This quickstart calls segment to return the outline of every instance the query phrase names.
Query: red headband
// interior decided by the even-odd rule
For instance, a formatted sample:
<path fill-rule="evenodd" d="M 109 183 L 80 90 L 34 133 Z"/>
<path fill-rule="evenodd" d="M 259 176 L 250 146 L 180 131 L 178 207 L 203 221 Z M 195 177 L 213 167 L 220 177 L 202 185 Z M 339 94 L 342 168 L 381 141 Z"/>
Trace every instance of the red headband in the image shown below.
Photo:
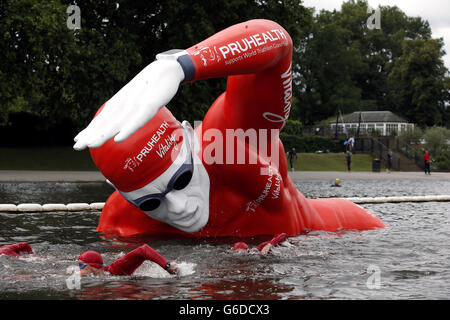
<path fill-rule="evenodd" d="M 183 138 L 183 132 L 180 123 L 176 120 L 168 109 L 164 107 L 157 112 L 155 116 L 136 132 L 124 141 L 118 143 L 112 138 L 105 143 L 101 147 L 94 149 L 90 149 L 91 156 L 95 164 L 106 178 L 113 183 L 116 188 L 124 192 L 129 192 L 141 188 L 157 178 L 174 162 L 181 149 Z"/>

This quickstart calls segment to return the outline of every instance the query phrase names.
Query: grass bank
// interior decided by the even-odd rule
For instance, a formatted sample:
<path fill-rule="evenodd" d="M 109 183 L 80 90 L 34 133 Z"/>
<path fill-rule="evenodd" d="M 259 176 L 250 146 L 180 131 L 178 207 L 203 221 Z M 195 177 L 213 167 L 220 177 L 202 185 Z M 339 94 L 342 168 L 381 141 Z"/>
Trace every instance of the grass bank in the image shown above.
<path fill-rule="evenodd" d="M 0 170 L 49 170 L 56 171 L 96 171 L 97 169 L 92 161 L 88 150 L 76 151 L 71 147 L 37 147 L 35 148 L 0 148 Z"/>
<path fill-rule="evenodd" d="M 76 151 L 71 147 L 43 147 L 41 148 L 0 148 L 0 170 L 37 170 L 70 171 L 96 171 L 97 169 L 92 161 L 88 150 Z M 313 153 L 298 153 L 294 166 L 295 170 L 300 171 L 346 171 L 345 155 L 342 153 L 317 154 Z M 372 159 L 371 155 L 365 154 L 354 154 L 352 157 L 352 171 L 372 171 Z"/>
<path fill-rule="evenodd" d="M 295 171 L 346 171 L 346 159 L 344 153 L 326 153 L 322 154 L 308 153 L 297 153 L 297 158 L 294 164 Z M 352 171 L 372 171 L 372 156 L 369 154 L 353 154 L 352 157 L 351 167 Z"/>

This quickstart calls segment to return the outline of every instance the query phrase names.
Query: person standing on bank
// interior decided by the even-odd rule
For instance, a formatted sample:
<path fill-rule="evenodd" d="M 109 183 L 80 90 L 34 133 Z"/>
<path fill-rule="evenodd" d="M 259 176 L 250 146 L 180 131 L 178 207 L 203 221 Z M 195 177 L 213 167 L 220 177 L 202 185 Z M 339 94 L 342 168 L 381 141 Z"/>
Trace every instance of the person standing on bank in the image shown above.
<path fill-rule="evenodd" d="M 297 158 L 297 155 L 295 149 L 296 148 L 292 148 L 292 150 L 288 152 L 288 154 L 290 165 L 291 171 L 294 171 L 294 160 L 298 159 Z"/>
<path fill-rule="evenodd" d="M 390 148 L 387 154 L 387 165 L 386 172 L 389 173 L 391 172 L 392 166 L 392 161 L 393 153 L 391 149 Z"/>
<path fill-rule="evenodd" d="M 424 158 L 424 170 L 426 175 L 428 173 L 430 176 L 430 156 L 427 149 L 426 151 L 425 149 Z"/>
<path fill-rule="evenodd" d="M 347 151 L 346 154 L 346 158 L 347 172 L 351 172 L 351 159 L 352 153 L 349 151 Z"/>
<path fill-rule="evenodd" d="M 353 153 L 355 152 L 354 149 L 355 140 L 353 136 L 351 136 L 348 140 L 348 150 Z"/>

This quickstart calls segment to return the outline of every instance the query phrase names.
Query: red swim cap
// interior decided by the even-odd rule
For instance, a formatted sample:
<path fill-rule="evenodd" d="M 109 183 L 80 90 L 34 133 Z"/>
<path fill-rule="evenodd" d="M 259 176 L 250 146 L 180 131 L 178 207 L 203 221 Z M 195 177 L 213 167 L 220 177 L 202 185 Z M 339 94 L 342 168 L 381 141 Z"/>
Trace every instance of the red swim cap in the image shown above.
<path fill-rule="evenodd" d="M 90 250 L 83 253 L 79 256 L 78 260 L 83 262 L 89 265 L 90 266 L 97 268 L 101 268 L 104 266 L 102 257 L 98 252 Z"/>
<path fill-rule="evenodd" d="M 95 164 L 106 178 L 119 190 L 125 192 L 129 192 L 140 188 L 148 184 L 162 174 L 175 160 L 181 149 L 183 138 L 183 131 L 180 123 L 176 120 L 168 109 L 163 107 L 156 114 L 153 118 L 137 131 L 123 142 L 115 142 L 113 138 L 104 143 L 100 148 L 90 149 L 91 156 Z"/>
<path fill-rule="evenodd" d="M 248 245 L 243 242 L 238 242 L 233 246 L 232 250 L 246 250 L 248 249 Z"/>

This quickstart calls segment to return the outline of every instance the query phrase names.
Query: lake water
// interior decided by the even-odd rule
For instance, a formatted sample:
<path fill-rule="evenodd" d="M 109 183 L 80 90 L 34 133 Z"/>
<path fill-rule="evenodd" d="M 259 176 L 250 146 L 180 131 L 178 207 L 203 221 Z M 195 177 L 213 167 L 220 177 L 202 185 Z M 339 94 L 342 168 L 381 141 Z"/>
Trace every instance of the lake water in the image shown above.
<path fill-rule="evenodd" d="M 79 290 L 70 281 L 75 263 L 80 253 L 86 250 L 98 250 L 107 264 L 139 245 L 141 240 L 136 238 L 126 243 L 103 239 L 95 230 L 100 212 L 67 212 L 12 214 L 0 213 L 0 245 L 23 241 L 29 242 L 36 253 L 18 258 L 0 255 L 0 299 L 266 299 L 450 299 L 450 202 L 423 202 L 425 203 L 368 204 L 363 206 L 377 215 L 388 225 L 387 229 L 341 233 L 312 232 L 289 239 L 290 245 L 274 248 L 274 254 L 266 256 L 231 252 L 230 248 L 237 239 L 195 240 L 162 240 L 147 242 L 169 260 L 180 264 L 182 276 L 171 276 L 153 263 L 145 262 L 132 277 L 103 276 L 82 278 Z M 363 181 L 342 181 L 342 188 L 331 188 L 331 181 L 296 181 L 297 186 L 307 197 L 360 197 L 450 194 L 450 181 Z M 103 202 L 112 191 L 110 187 L 102 183 L 0 183 L 0 203 L 40 203 Z M 265 239 L 246 239 L 250 246 L 256 245 Z"/>

